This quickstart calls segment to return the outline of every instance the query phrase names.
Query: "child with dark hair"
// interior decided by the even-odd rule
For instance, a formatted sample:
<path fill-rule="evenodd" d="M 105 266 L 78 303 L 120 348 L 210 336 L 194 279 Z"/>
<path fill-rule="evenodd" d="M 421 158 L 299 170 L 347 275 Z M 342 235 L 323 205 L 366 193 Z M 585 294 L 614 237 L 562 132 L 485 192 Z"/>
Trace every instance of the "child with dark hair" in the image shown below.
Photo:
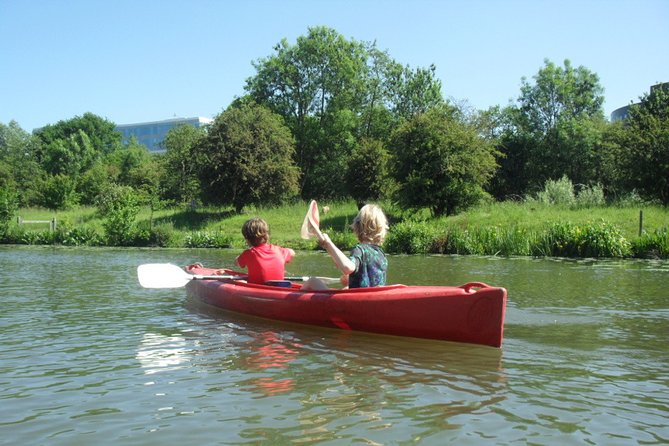
<path fill-rule="evenodd" d="M 252 283 L 264 284 L 269 281 L 284 280 L 284 265 L 290 262 L 295 254 L 294 250 L 275 245 L 269 244 L 269 226 L 262 218 L 254 218 L 246 221 L 242 227 L 242 233 L 249 247 L 238 256 L 235 263 L 242 268 L 248 268 L 248 275 L 247 282 Z"/>

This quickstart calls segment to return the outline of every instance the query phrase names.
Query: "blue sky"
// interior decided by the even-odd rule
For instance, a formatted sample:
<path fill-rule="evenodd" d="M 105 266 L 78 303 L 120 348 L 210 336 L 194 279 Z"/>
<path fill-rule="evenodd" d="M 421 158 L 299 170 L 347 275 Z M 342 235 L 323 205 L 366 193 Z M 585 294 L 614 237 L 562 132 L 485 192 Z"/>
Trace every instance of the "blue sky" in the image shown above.
<path fill-rule="evenodd" d="M 522 76 L 532 79 L 546 58 L 561 66 L 565 58 L 596 73 L 605 90 L 605 114 L 640 97 L 655 83 L 669 81 L 669 0 L 361 0 L 353 1 L 313 0 L 249 1 L 197 0 L 0 0 L 0 124 L 15 120 L 27 131 L 91 111 L 118 124 L 197 116 L 214 117 L 244 92 L 245 79 L 255 73 L 251 61 L 273 55 L 273 46 L 285 37 L 293 45 L 299 35 L 306 35 L 310 26 L 328 25 L 347 38 L 362 41 L 374 41 L 395 60 L 412 68 L 436 65 L 444 97 L 481 109 L 517 100 Z"/>

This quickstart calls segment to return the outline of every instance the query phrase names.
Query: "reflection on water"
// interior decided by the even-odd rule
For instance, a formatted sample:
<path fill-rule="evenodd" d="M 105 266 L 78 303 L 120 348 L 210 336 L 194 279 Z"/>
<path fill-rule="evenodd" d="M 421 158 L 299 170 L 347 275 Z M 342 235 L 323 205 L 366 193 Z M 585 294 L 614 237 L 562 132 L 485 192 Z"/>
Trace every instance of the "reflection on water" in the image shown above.
<path fill-rule="evenodd" d="M 231 265 L 238 252 L 222 250 L 136 250 L 0 247 L 0 300 L 4 308 L 0 312 L 0 444 L 384 444 L 669 444 L 668 397 L 669 263 L 482 258 L 447 256 L 391 256 L 390 281 L 405 283 L 460 284 L 474 280 L 507 287 L 510 296 L 503 349 L 308 327 L 251 318 L 218 310 L 186 298 L 184 290 L 145 290 L 138 287 L 135 270 L 140 263 Z M 300 252 L 291 264 L 291 274 L 332 275 L 332 262 L 325 254 Z"/>
<path fill-rule="evenodd" d="M 187 349 L 186 340 L 181 336 L 166 336 L 155 333 L 145 333 L 137 350 L 136 357 L 144 371 L 148 375 L 158 372 L 163 372 L 177 369 L 183 367 L 188 361 L 189 349 Z"/>
<path fill-rule="evenodd" d="M 297 357 L 301 345 L 297 343 L 283 341 L 279 338 L 278 334 L 272 331 L 265 331 L 257 334 L 256 338 L 247 344 L 250 354 L 242 359 L 245 361 L 245 367 L 250 371 L 263 370 L 271 368 L 284 369 Z M 265 396 L 270 396 L 281 392 L 285 392 L 293 389 L 295 383 L 293 378 L 277 378 L 273 376 L 263 376 L 249 380 L 246 384 L 257 389 Z"/>

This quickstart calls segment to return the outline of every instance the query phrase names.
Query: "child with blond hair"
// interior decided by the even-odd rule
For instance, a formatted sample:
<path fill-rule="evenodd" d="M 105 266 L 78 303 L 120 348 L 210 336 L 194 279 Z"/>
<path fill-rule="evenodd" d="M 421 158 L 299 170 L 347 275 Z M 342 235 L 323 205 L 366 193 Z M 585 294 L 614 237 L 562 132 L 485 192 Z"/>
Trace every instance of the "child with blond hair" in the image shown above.
<path fill-rule="evenodd" d="M 374 204 L 368 204 L 362 207 L 353 221 L 351 227 L 359 242 L 353 247 L 348 257 L 333 243 L 328 235 L 323 233 L 319 234 L 319 243 L 333 259 L 337 267 L 342 273 L 342 283 L 350 288 L 373 287 L 386 285 L 386 274 L 388 262 L 386 256 L 381 247 L 384 241 L 388 228 L 387 219 L 381 208 Z M 316 289 L 323 288 L 324 285 L 311 280 L 304 287 Z"/>

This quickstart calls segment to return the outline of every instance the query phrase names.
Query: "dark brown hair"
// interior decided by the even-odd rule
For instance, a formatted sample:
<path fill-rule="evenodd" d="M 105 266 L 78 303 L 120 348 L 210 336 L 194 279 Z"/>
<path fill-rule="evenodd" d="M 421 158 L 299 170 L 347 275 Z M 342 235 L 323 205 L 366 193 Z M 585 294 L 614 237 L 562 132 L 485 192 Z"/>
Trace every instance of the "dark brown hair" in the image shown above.
<path fill-rule="evenodd" d="M 248 220 L 243 224 L 241 232 L 245 239 L 253 246 L 257 246 L 268 242 L 269 238 L 269 226 L 262 218 L 253 218 Z"/>

